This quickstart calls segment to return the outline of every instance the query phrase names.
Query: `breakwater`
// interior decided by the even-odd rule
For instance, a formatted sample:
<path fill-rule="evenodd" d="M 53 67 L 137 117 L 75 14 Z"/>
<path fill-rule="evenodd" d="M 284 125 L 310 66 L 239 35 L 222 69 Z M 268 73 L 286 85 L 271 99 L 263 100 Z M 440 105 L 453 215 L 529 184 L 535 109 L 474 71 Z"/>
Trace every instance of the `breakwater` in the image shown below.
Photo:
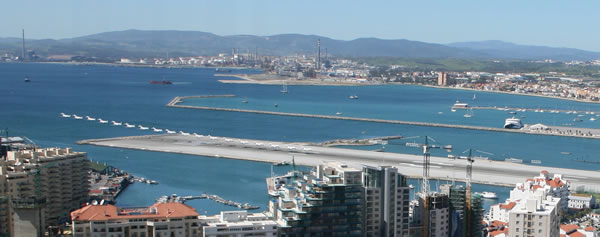
<path fill-rule="evenodd" d="M 517 133 L 539 135 L 573 137 L 593 139 L 600 139 L 600 136 L 586 136 L 577 134 L 563 133 L 540 133 L 535 131 L 531 131 L 519 129 L 509 129 L 488 127 L 467 125 L 447 124 L 411 121 L 395 120 L 370 118 L 350 117 L 344 116 L 324 115 L 312 114 L 298 113 L 278 112 L 272 111 L 254 110 L 233 108 L 211 107 L 202 106 L 184 105 L 179 104 L 185 99 L 198 98 L 232 97 L 236 95 L 207 95 L 205 96 L 178 96 L 171 100 L 166 106 L 179 108 L 194 109 L 219 111 L 236 112 L 262 114 L 282 116 L 302 117 L 311 118 L 342 120 L 380 123 L 397 124 L 419 126 L 438 127 L 445 128 L 466 129 L 496 132 L 511 133 Z"/>

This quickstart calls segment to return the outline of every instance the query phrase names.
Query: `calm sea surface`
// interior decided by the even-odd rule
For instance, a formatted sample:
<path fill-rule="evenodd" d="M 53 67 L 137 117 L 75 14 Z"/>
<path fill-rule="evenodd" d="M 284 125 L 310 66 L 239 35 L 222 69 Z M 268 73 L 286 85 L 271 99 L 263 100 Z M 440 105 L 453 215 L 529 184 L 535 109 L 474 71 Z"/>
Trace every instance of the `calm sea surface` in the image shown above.
<path fill-rule="evenodd" d="M 357 87 L 307 86 L 289 86 L 289 94 L 280 93 L 281 86 L 230 84 L 219 83 L 214 69 L 188 69 L 142 68 L 86 65 L 38 64 L 2 63 L 0 67 L 0 128 L 8 128 L 10 136 L 27 136 L 41 146 L 72 147 L 76 150 L 88 152 L 89 159 L 107 163 L 136 175 L 158 181 L 160 185 L 133 184 L 118 198 L 118 206 L 139 206 L 150 205 L 160 196 L 175 193 L 180 195 L 215 194 L 236 201 L 266 207 L 267 201 L 265 178 L 270 176 L 270 165 L 264 163 L 122 149 L 75 145 L 76 141 L 84 139 L 150 134 L 151 132 L 81 120 L 66 119 L 59 116 L 60 112 L 175 130 L 223 136 L 273 140 L 317 142 L 341 138 L 364 138 L 393 135 L 412 136 L 432 136 L 440 145 L 453 144 L 456 156 L 469 147 L 487 152 L 476 154 L 499 160 L 509 157 L 531 160 L 542 160 L 542 165 L 593 170 L 600 170 L 600 165 L 574 162 L 574 159 L 598 160 L 600 152 L 600 140 L 518 134 L 334 120 L 171 108 L 165 106 L 174 96 L 217 94 L 236 94 L 236 98 L 218 98 L 186 101 L 186 104 L 332 115 L 338 112 L 348 116 L 501 127 L 509 114 L 504 111 L 488 110 L 476 111 L 470 120 L 463 117 L 464 111 L 450 112 L 450 107 L 457 99 L 475 105 L 600 111 L 600 105 L 535 97 L 476 92 L 476 99 L 472 100 L 474 92 L 394 85 Z M 552 125 L 571 123 L 574 115 L 526 112 L 519 113 L 524 123 L 542 123 Z M 202 213 L 211 214 L 232 208 L 204 200 L 188 202 Z M 407 141 L 422 141 L 422 137 L 392 141 L 385 147 L 386 151 L 418 154 L 420 150 L 403 146 Z M 509 189 L 475 184 L 474 191 L 496 191 L 501 200 L 507 197 Z M 600 120 L 593 122 L 588 120 L 591 115 L 586 115 L 584 121 L 571 126 L 600 128 Z M 174 85 L 150 85 L 148 80 L 171 80 Z M 275 167 L 275 173 L 284 173 L 289 167 Z M 252 70 L 233 70 L 240 73 L 260 73 Z M 348 95 L 359 95 L 359 100 L 349 100 Z M 377 149 L 381 147 L 352 147 L 358 149 Z M 436 151 L 433 155 L 446 156 L 444 151 Z M 22 82 L 25 75 L 31 79 L 30 83 Z M 418 180 L 412 180 L 413 185 L 418 186 Z M 494 202 L 487 200 L 486 207 Z M 560 152 L 572 152 L 565 156 Z"/>

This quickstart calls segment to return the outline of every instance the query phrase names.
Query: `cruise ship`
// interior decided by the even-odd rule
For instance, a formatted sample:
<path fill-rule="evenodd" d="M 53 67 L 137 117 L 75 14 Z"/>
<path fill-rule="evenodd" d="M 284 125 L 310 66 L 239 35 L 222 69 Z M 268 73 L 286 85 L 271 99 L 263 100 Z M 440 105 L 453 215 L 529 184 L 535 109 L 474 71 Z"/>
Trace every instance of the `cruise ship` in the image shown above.
<path fill-rule="evenodd" d="M 507 118 L 505 121 L 505 123 L 504 128 L 511 129 L 519 129 L 523 127 L 523 124 L 522 124 L 520 119 L 513 117 L 511 118 Z"/>

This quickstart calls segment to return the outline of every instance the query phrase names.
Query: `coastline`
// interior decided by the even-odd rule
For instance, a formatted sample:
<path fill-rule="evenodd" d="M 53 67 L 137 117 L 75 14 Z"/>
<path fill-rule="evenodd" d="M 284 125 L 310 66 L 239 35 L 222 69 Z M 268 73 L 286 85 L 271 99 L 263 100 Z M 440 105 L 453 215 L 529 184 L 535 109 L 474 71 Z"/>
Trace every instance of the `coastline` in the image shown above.
<path fill-rule="evenodd" d="M 437 86 L 433 85 L 417 85 L 420 86 L 432 88 L 445 89 L 465 90 L 470 91 L 483 92 L 496 93 L 514 95 L 531 96 L 547 98 L 564 100 L 576 102 L 589 103 L 596 104 L 600 103 L 600 101 L 581 100 L 568 98 L 552 96 L 543 95 L 537 94 L 521 93 L 502 91 L 486 90 L 482 90 L 470 88 L 450 87 Z"/>

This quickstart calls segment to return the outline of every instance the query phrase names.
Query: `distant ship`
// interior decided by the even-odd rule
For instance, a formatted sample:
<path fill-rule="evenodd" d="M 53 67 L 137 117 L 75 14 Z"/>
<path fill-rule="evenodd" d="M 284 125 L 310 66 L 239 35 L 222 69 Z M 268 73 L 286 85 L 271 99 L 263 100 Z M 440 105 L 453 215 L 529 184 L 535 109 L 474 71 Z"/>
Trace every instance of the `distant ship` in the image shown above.
<path fill-rule="evenodd" d="M 452 109 L 459 108 L 467 108 L 470 106 L 466 103 L 461 103 L 460 101 L 456 101 L 456 102 L 452 107 Z"/>
<path fill-rule="evenodd" d="M 159 81 L 154 81 L 152 80 L 148 82 L 151 84 L 158 84 L 167 85 L 174 84 L 170 81 L 165 81 L 167 80 Z"/>
<path fill-rule="evenodd" d="M 26 76 L 25 75 L 24 82 L 30 82 L 30 79 Z"/>
<path fill-rule="evenodd" d="M 356 95 L 351 95 L 350 94 L 349 99 L 358 99 L 360 98 Z"/>
<path fill-rule="evenodd" d="M 511 118 L 507 118 L 505 121 L 505 123 L 504 128 L 511 129 L 519 129 L 523 127 L 523 124 L 522 124 L 520 119 L 513 117 Z"/>

